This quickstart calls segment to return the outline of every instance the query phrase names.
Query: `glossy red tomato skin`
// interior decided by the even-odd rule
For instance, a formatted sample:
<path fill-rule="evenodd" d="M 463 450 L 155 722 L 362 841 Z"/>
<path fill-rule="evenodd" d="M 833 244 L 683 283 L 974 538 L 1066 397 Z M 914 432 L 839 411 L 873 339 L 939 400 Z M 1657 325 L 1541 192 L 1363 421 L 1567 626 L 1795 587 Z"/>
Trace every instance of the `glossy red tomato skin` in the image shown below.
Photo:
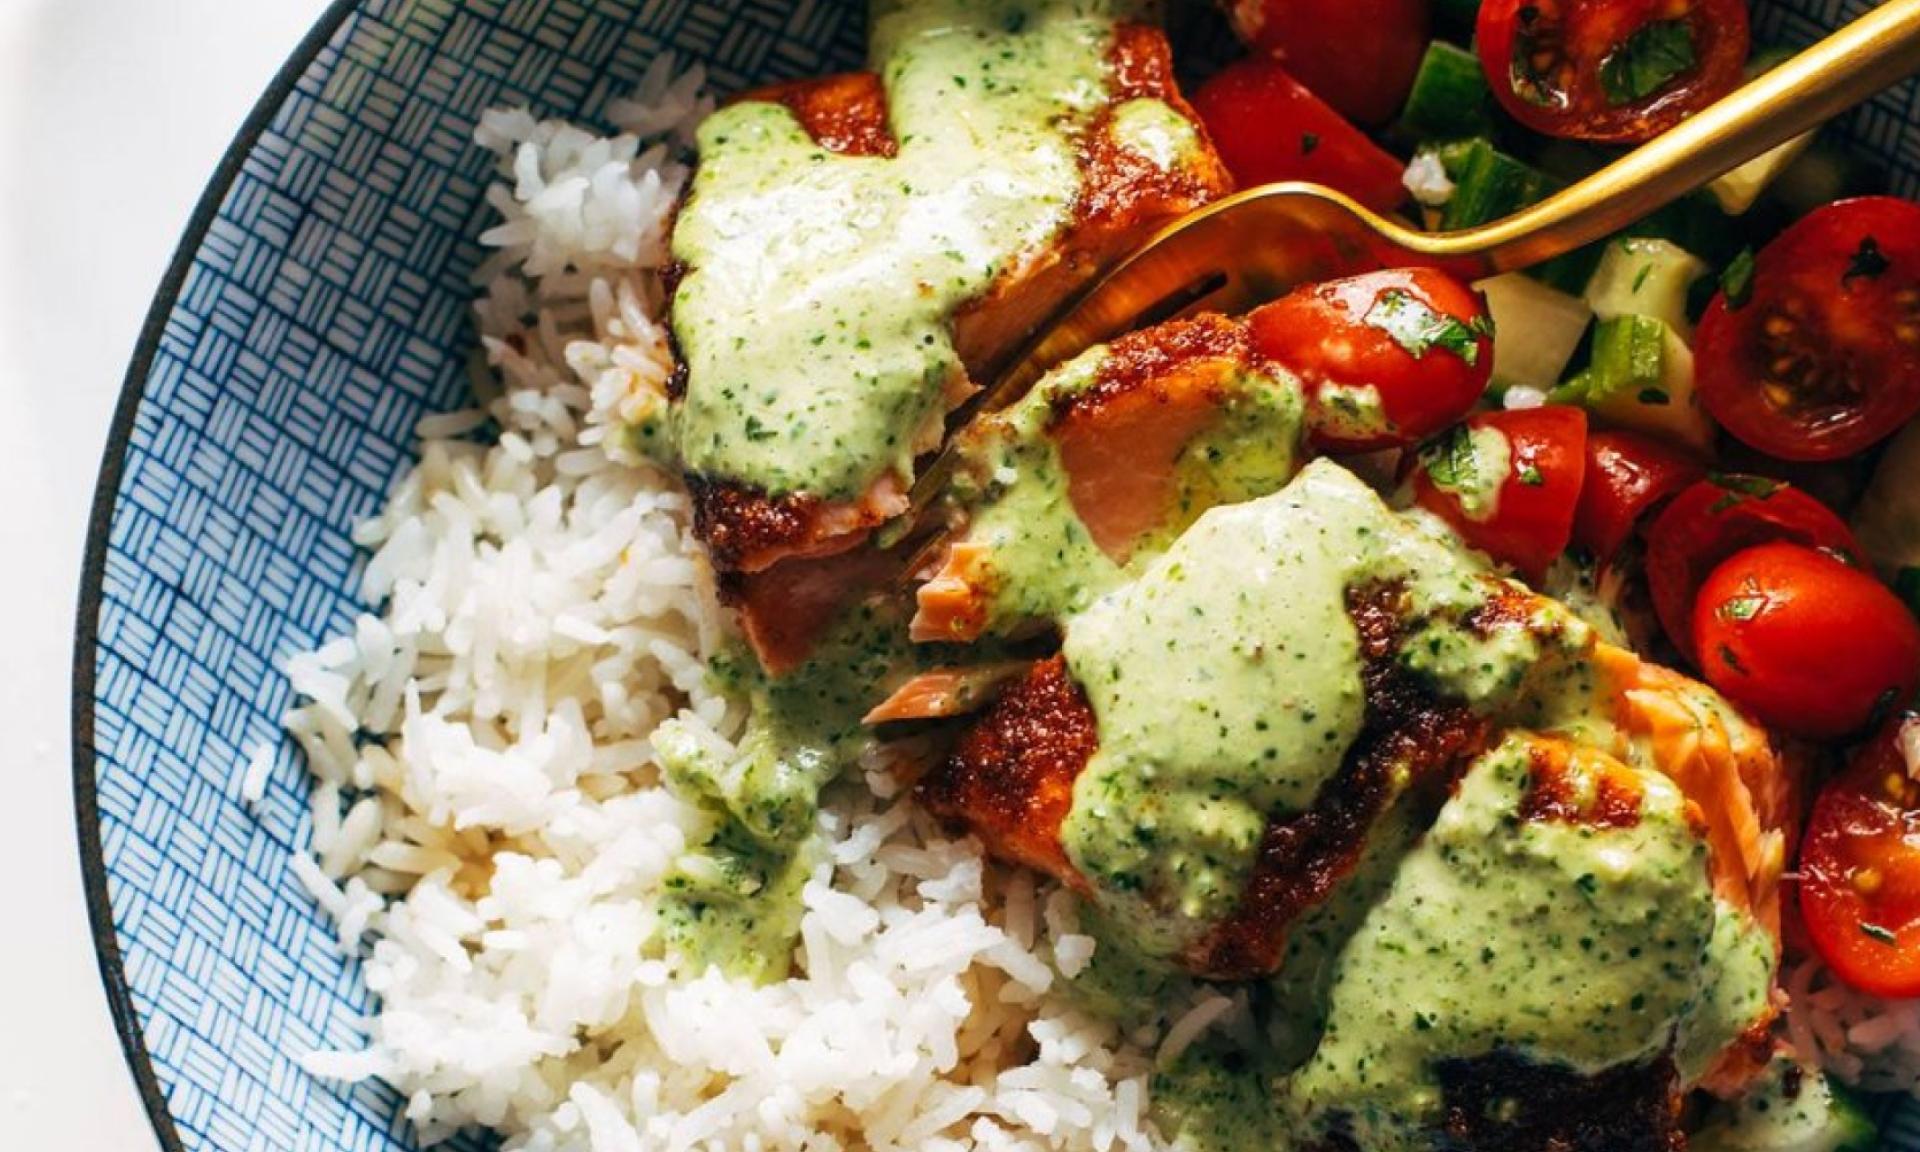
<path fill-rule="evenodd" d="M 1706 469 L 1698 460 L 1665 442 L 1636 433 L 1617 430 L 1595 430 L 1588 436 L 1586 471 L 1573 526 L 1572 544 L 1587 550 L 1603 562 L 1610 559 L 1632 535 L 1641 517 L 1659 502 L 1705 477 Z"/>
<path fill-rule="evenodd" d="M 1229 6 L 1235 29 L 1254 51 L 1280 61 L 1292 75 L 1333 109 L 1359 123 L 1374 126 L 1386 123 L 1401 109 L 1426 48 L 1430 22 L 1429 0 L 1242 0 Z"/>
<path fill-rule="evenodd" d="M 1402 181 L 1405 165 L 1383 150 L 1270 59 L 1248 58 L 1223 68 L 1192 94 L 1191 101 L 1235 181 L 1242 187 L 1287 180 L 1320 182 L 1343 192 L 1375 211 L 1389 212 L 1407 197 Z"/>
<path fill-rule="evenodd" d="M 1817 797 L 1802 840 L 1799 861 L 1799 907 L 1806 936 L 1837 977 L 1864 992 L 1894 999 L 1920 995 L 1920 788 L 1912 779 L 1897 745 L 1902 727 L 1919 721 L 1904 715 L 1889 722 L 1873 740 L 1860 748 L 1847 770 L 1829 782 Z"/>
<path fill-rule="evenodd" d="M 1303 287 L 1249 316 L 1253 351 L 1298 375 L 1306 392 L 1310 441 L 1321 452 L 1348 453 L 1415 445 L 1469 413 L 1485 391 L 1492 369 L 1492 339 L 1483 298 L 1464 283 L 1436 269 L 1389 269 Z M 1476 333 L 1468 355 L 1434 345 L 1416 356 L 1390 333 L 1366 320 L 1394 292 L 1437 314 L 1451 319 Z M 1330 404 L 1338 389 L 1377 389 L 1386 426 L 1369 429 L 1342 427 Z"/>
<path fill-rule="evenodd" d="M 1720 564 L 1702 584 L 1693 613 L 1693 640 L 1704 674 L 1711 684 L 1773 729 L 1813 739 L 1839 739 L 1863 729 L 1878 712 L 1909 701 L 1920 678 L 1920 627 L 1900 599 L 1870 574 L 1825 553 L 1789 542 L 1772 542 L 1738 552 Z"/>
<path fill-rule="evenodd" d="M 1693 611 L 1699 586 L 1723 560 L 1744 549 L 1777 540 L 1789 541 L 1859 561 L 1860 550 L 1847 525 L 1825 505 L 1788 485 L 1749 476 L 1718 476 L 1697 482 L 1674 496 L 1647 528 L 1646 573 L 1653 605 L 1670 640 L 1689 658 L 1693 657 Z"/>
<path fill-rule="evenodd" d="M 1714 297 L 1703 317 L 1696 336 L 1697 387 L 1703 404 L 1730 434 L 1751 447 L 1788 461 L 1825 461 L 1858 454 L 1920 413 L 1920 204 L 1889 197 L 1867 197 L 1828 204 L 1797 221 L 1757 255 L 1745 302 L 1730 302 L 1724 291 Z"/>
<path fill-rule="evenodd" d="M 1507 439 L 1510 462 L 1490 516 L 1479 520 L 1470 515 L 1457 495 L 1435 483 L 1424 461 L 1415 469 L 1413 481 L 1416 502 L 1448 521 L 1468 544 L 1513 567 L 1535 581 L 1568 546 L 1587 467 L 1587 424 L 1585 411 L 1571 406 L 1557 405 L 1524 410 L 1479 413 L 1464 421 L 1467 429 L 1494 429 Z"/>
<path fill-rule="evenodd" d="M 1552 137 L 1630 144 L 1649 140 L 1740 85 L 1750 43 L 1746 0 L 1485 0 L 1478 10 L 1475 41 L 1482 68 L 1498 102 L 1523 125 Z M 1695 67 L 1640 100 L 1614 105 L 1601 79 L 1603 62 L 1634 32 L 1650 22 L 1684 19 L 1691 34 Z M 1516 61 L 1531 60 L 1541 51 L 1552 51 L 1565 67 L 1544 85 L 1524 84 Z"/>

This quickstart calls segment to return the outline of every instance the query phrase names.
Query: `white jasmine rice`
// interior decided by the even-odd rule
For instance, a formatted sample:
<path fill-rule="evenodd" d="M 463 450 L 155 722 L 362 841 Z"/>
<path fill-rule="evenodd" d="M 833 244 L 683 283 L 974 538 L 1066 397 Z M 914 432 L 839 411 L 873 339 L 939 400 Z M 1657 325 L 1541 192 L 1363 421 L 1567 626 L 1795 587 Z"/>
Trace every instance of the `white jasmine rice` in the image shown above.
<path fill-rule="evenodd" d="M 420 420 L 420 461 L 354 539 L 372 552 L 362 593 L 375 606 L 348 635 L 286 663 L 302 703 L 286 720 L 313 773 L 313 853 L 292 860 L 295 878 L 335 923 L 380 1001 L 363 1051 L 301 1053 L 310 1072 L 340 1081 L 380 1076 L 401 1091 L 409 1118 L 428 1142 L 470 1126 L 500 1131 L 509 1149 L 1147 1149 L 1161 1146 L 1144 1115 L 1159 1029 L 1126 1036 L 1075 1009 L 1060 975 L 1085 968 L 1095 950 L 1064 895 L 984 863 L 975 842 L 946 835 L 914 808 L 884 748 L 828 795 L 820 820 L 826 858 L 807 884 L 793 978 L 760 987 L 713 972 L 680 972 L 650 944 L 666 873 L 683 850 L 708 835 L 710 818 L 663 787 L 649 741 L 664 721 L 724 751 L 742 723 L 741 705 L 711 692 L 703 674 L 725 631 L 676 483 L 625 449 L 615 430 L 663 402 L 669 362 L 659 275 L 691 126 L 707 110 L 698 69 L 675 77 L 663 61 L 611 115 L 622 134 L 607 137 L 510 109 L 486 112 L 475 137 L 501 158 L 476 309 L 486 361 L 478 406 Z M 1172 1047 L 1189 1044 L 1230 1002 L 1210 993 L 1200 1005 L 1168 1004 Z M 243 770 L 241 795 L 262 796 L 270 758 L 256 756 Z"/>
<path fill-rule="evenodd" d="M 710 817 L 664 788 L 650 742 L 663 723 L 725 753 L 743 723 L 742 705 L 710 690 L 704 669 L 727 635 L 681 489 L 624 445 L 618 432 L 663 405 L 671 367 L 659 274 L 694 123 L 710 109 L 699 68 L 676 75 L 663 59 L 609 115 L 620 132 L 607 137 L 511 108 L 487 111 L 474 134 L 499 160 L 476 311 L 484 356 L 475 407 L 422 418 L 419 461 L 354 540 L 372 552 L 361 592 L 375 606 L 348 634 L 285 663 L 302 703 L 285 718 L 312 774 L 313 846 L 290 861 L 295 880 L 330 918 L 380 1000 L 362 1051 L 300 1053 L 309 1071 L 337 1082 L 380 1077 L 400 1090 L 409 1120 L 428 1143 L 470 1127 L 501 1132 L 508 1150 L 603 1152 L 662 1149 L 1146 1150 L 1165 1146 L 1147 1119 L 1150 1075 L 1213 1030 L 1248 1031 L 1247 996 L 1202 990 L 1164 1005 L 1159 1020 L 1126 1035 L 1079 1010 L 1065 986 L 1095 955 L 1067 894 L 984 861 L 975 841 L 947 835 L 915 808 L 894 771 L 897 750 L 878 748 L 824 798 L 824 858 L 805 887 L 793 978 L 766 985 L 677 968 L 651 944 L 666 874 L 684 849 L 709 835 Z M 1837 985 L 1814 960 L 1789 963 L 1789 1040 L 1846 1080 L 1877 1090 L 1920 1092 L 1920 1003 L 1885 1004 Z M 263 801 L 274 757 L 262 747 L 239 770 L 237 792 L 250 806 Z"/>

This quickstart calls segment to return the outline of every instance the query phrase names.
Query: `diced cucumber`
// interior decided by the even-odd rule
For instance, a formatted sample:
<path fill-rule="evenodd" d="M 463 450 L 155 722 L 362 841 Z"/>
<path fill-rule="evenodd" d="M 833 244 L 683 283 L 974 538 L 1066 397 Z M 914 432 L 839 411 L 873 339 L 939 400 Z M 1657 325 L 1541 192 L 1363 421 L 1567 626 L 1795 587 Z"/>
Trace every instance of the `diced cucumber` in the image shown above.
<path fill-rule="evenodd" d="M 1540 171 L 1496 149 L 1488 139 L 1477 138 L 1443 150 L 1441 158 L 1457 188 L 1443 215 L 1443 227 L 1448 230 L 1469 228 L 1501 219 L 1544 198 L 1558 186 Z"/>
<path fill-rule="evenodd" d="M 1603 321 L 1636 314 L 1660 320 L 1690 343 L 1691 334 L 1688 307 L 1690 285 L 1710 271 L 1705 263 L 1669 240 L 1629 237 L 1606 244 L 1584 294 L 1596 317 Z"/>
<path fill-rule="evenodd" d="M 1400 120 L 1401 127 L 1418 139 L 1427 140 L 1490 136 L 1495 126 L 1492 97 L 1475 54 L 1438 39 L 1429 44 L 1417 73 Z"/>
<path fill-rule="evenodd" d="M 1816 131 L 1810 131 L 1786 142 L 1717 178 L 1706 186 L 1706 190 L 1726 213 L 1737 216 L 1745 213 L 1768 187 L 1784 173 L 1812 144 Z"/>
<path fill-rule="evenodd" d="M 1866 556 L 1886 579 L 1897 580 L 1905 569 L 1920 569 L 1920 422 L 1910 422 L 1888 445 L 1852 516 L 1852 528 Z"/>
<path fill-rule="evenodd" d="M 1468 228 L 1504 218 L 1545 198 L 1562 187 L 1560 182 L 1501 151 L 1483 137 L 1440 148 L 1439 153 L 1455 188 L 1442 213 L 1440 225 L 1445 230 Z M 1528 271 L 1529 276 L 1563 292 L 1579 293 L 1590 278 L 1599 254 L 1591 246 L 1553 259 Z"/>
<path fill-rule="evenodd" d="M 1751 229 L 1727 214 L 1712 197 L 1702 192 L 1695 192 L 1672 202 L 1622 231 L 1621 236 L 1668 240 L 1714 266 L 1720 266 L 1751 241 Z"/>
<path fill-rule="evenodd" d="M 1695 396 L 1693 355 L 1683 340 L 1661 320 L 1644 316 L 1619 316 L 1596 325 L 1590 366 L 1551 392 L 1552 401 L 1577 404 L 1615 424 L 1645 432 L 1684 445 L 1703 455 L 1712 452 L 1714 427 Z"/>
<path fill-rule="evenodd" d="M 1745 213 L 1759 197 L 1811 144 L 1816 130 L 1811 130 L 1720 176 L 1706 186 L 1706 190 L 1726 213 L 1737 216 Z M 1794 55 L 1794 50 L 1780 45 L 1755 49 L 1744 71 L 1749 81 L 1783 63 Z"/>
<path fill-rule="evenodd" d="M 1500 387 L 1521 386 L 1547 391 L 1559 380 L 1588 325 L 1592 312 L 1583 299 L 1547 286 L 1524 275 L 1512 273 L 1484 280 L 1474 286 L 1485 294 L 1495 330 L 1493 376 Z"/>
<path fill-rule="evenodd" d="M 1794 1068 L 1789 1058 L 1777 1056 L 1766 1072 L 1739 1100 L 1717 1105 L 1700 1130 L 1687 1138 L 1691 1152 L 1871 1152 L 1879 1139 L 1876 1127 L 1860 1101 L 1814 1068 Z"/>

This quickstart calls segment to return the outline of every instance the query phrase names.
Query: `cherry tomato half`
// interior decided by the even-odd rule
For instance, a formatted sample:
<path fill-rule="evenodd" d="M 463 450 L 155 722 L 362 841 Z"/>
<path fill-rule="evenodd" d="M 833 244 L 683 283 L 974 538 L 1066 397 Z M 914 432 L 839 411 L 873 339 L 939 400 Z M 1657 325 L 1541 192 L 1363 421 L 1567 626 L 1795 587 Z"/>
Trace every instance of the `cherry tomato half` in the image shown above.
<path fill-rule="evenodd" d="M 1895 431 L 1920 410 L 1920 204 L 1886 196 L 1834 202 L 1803 217 L 1759 253 L 1748 277 L 1737 278 L 1713 299 L 1701 321 L 1696 338 L 1697 389 L 1703 403 L 1732 436 L 1759 450 L 1787 460 L 1830 460 L 1854 454 Z"/>
<path fill-rule="evenodd" d="M 1899 747 L 1902 729 L 1920 720 L 1897 716 L 1877 737 L 1858 752 L 1849 768 L 1826 785 L 1816 800 L 1801 846 L 1799 904 L 1807 936 L 1835 975 L 1856 988 L 1882 997 L 1903 998 L 1920 995 L 1920 784 L 1910 776 Z"/>
<path fill-rule="evenodd" d="M 1647 587 L 1668 637 L 1688 658 L 1693 656 L 1693 599 L 1708 574 L 1737 551 L 1773 540 L 1787 540 L 1835 553 L 1852 561 L 1860 561 L 1860 546 L 1843 520 L 1809 494 L 1763 476 L 1712 476 L 1677 494 L 1647 529 Z"/>
<path fill-rule="evenodd" d="M 1382 125 L 1401 109 L 1427 45 L 1430 16 L 1428 0 L 1245 0 L 1228 6 L 1235 31 L 1257 52 L 1276 58 L 1313 93 L 1342 114 L 1366 125 Z"/>
<path fill-rule="evenodd" d="M 1853 561 L 1859 559 L 1859 548 L 1845 523 L 1822 503 L 1783 483 L 1755 476 L 1717 475 L 1692 485 L 1673 498 L 1647 529 L 1646 574 L 1655 609 L 1671 641 L 1686 655 L 1693 657 L 1693 610 L 1698 589 L 1709 573 L 1731 554 L 1762 543 L 1784 540 L 1831 551 Z"/>
<path fill-rule="evenodd" d="M 1748 51 L 1748 17 L 1745 0 L 1486 0 L 1479 7 L 1475 39 L 1482 67 L 1497 100 L 1523 125 L 1550 136 L 1609 142 L 1638 142 L 1652 138 L 1740 85 Z"/>
<path fill-rule="evenodd" d="M 1467 543 L 1537 580 L 1568 545 L 1587 465 L 1585 412 L 1579 408 L 1558 405 L 1522 410 L 1476 414 L 1423 449 L 1413 479 L 1416 502 L 1448 521 Z M 1489 476 L 1488 439 L 1495 437 L 1502 443 L 1492 453 L 1496 460 L 1504 447 L 1504 469 Z"/>
<path fill-rule="evenodd" d="M 1693 642 L 1708 682 L 1774 729 L 1815 739 L 1835 739 L 1856 732 L 1889 707 L 1907 703 L 1920 679 L 1920 627 L 1900 599 L 1871 575 L 1825 553 L 1795 543 L 1773 542 L 1738 552 L 1715 568 L 1701 587 L 1693 613 Z"/>
<path fill-rule="evenodd" d="M 1610 559 L 1632 534 L 1640 517 L 1656 504 L 1707 475 L 1703 464 L 1668 444 L 1637 433 L 1603 429 L 1588 436 L 1586 472 L 1573 527 L 1572 542 L 1604 561 Z"/>
<path fill-rule="evenodd" d="M 1380 148 L 1271 60 L 1250 58 L 1225 67 L 1193 93 L 1190 101 L 1201 117 L 1224 163 L 1241 187 L 1286 180 L 1304 180 L 1325 184 L 1380 212 L 1391 211 L 1405 199 L 1404 164 Z"/>
<path fill-rule="evenodd" d="M 1310 439 L 1323 452 L 1355 452 L 1410 445 L 1428 437 L 1467 414 L 1485 391 L 1492 367 L 1491 324 L 1482 298 L 1461 281 L 1434 269 L 1394 269 L 1306 286 L 1250 315 L 1253 351 L 1298 374 L 1307 392 Z"/>

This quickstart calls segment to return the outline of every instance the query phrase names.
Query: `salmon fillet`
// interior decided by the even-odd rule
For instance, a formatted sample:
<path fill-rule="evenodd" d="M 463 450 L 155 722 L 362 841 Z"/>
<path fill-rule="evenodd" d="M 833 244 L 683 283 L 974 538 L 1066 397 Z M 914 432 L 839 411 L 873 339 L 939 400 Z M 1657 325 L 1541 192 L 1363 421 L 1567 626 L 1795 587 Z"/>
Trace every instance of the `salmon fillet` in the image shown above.
<path fill-rule="evenodd" d="M 1436 809 L 1453 780 L 1486 745 L 1490 728 L 1463 707 L 1437 702 L 1400 671 L 1394 658 L 1400 637 L 1398 590 L 1381 586 L 1354 593 L 1348 608 L 1362 639 L 1367 722 L 1339 772 L 1304 813 L 1269 823 L 1238 909 L 1179 959 L 1184 968 L 1214 978 L 1249 978 L 1272 971 L 1281 959 L 1288 927 L 1327 897 L 1355 866 L 1379 813 L 1410 786 Z M 1016 681 L 962 738 L 948 758 L 918 784 L 918 798 L 930 812 L 977 835 L 992 855 L 1040 870 L 1085 893 L 1092 888 L 1069 861 L 1059 835 L 1072 804 L 1073 784 L 1099 746 L 1096 718 L 1062 658 L 1055 656 Z"/>
<path fill-rule="evenodd" d="M 1046 573 L 1024 571 L 1011 559 L 999 547 L 992 530 L 980 530 L 981 518 L 1002 495 L 996 489 L 996 460 L 1035 447 L 1021 442 L 1039 437 L 1048 451 L 1018 471 L 1058 468 L 1070 507 L 1061 511 L 1110 564 L 1083 564 L 1082 580 L 1099 571 L 1116 578 L 1122 568 L 1155 553 L 1209 507 L 1264 495 L 1289 480 L 1302 457 L 1300 417 L 1292 375 L 1253 352 L 1245 319 L 1206 315 L 1130 333 L 1047 376 L 1020 405 L 974 422 L 955 444 L 963 463 L 952 489 L 966 494 L 950 499 L 948 536 L 918 590 L 912 637 L 919 641 L 973 641 L 987 633 L 1039 623 L 1018 612 L 1010 622 L 998 601 L 1019 581 L 1044 581 Z M 1235 419 L 1247 423 L 1270 442 L 1195 466 L 1191 448 L 1200 438 L 1228 430 Z M 1002 528 L 1024 538 L 1036 527 L 1028 522 Z M 1263 416 L 1245 411 L 1261 404 L 1270 410 Z M 1264 458 L 1266 468 L 1247 466 Z"/>
<path fill-rule="evenodd" d="M 1170 47 L 1160 29 L 1140 24 L 1118 24 L 1106 55 L 1108 89 L 1104 105 L 1092 115 L 1079 142 L 1080 183 L 1066 226 L 1052 241 L 1013 260 L 979 297 L 965 304 L 951 319 L 955 349 L 966 371 L 938 384 L 942 396 L 932 419 L 898 433 L 920 455 L 939 448 L 945 416 L 1009 359 L 1020 341 L 1067 297 L 1165 221 L 1230 191 L 1230 180 L 1173 79 Z M 911 476 L 888 472 L 853 500 L 829 500 L 807 491 L 771 492 L 728 476 L 687 475 L 696 529 L 721 573 L 765 574 L 781 565 L 780 581 L 797 578 L 788 569 L 850 551 L 865 542 L 875 528 L 904 513 Z M 740 99 L 782 104 L 822 149 L 846 156 L 888 157 L 897 151 L 883 81 L 876 73 L 854 73 L 755 90 Z M 1157 166 L 1139 152 L 1123 146 L 1113 124 L 1115 109 L 1140 97 L 1161 101 L 1191 124 L 1201 144 L 1198 157 L 1175 166 Z M 722 580 L 723 593 L 748 617 L 763 610 L 766 599 L 746 596 L 738 580 Z M 683 371 L 670 391 L 670 399 L 681 399 L 688 383 Z M 749 635 L 771 631 L 748 620 Z"/>
<path fill-rule="evenodd" d="M 1402 632 L 1392 589 L 1373 588 L 1350 595 L 1349 612 L 1361 637 L 1368 722 L 1340 771 L 1305 812 L 1270 823 L 1238 909 L 1180 961 L 1193 972 L 1237 979 L 1272 971 L 1280 960 L 1288 926 L 1327 898 L 1354 866 L 1383 807 L 1399 796 L 1389 782 L 1404 779 L 1435 808 L 1458 773 L 1497 735 L 1491 722 L 1458 705 L 1436 700 L 1401 670 L 1394 658 Z M 1801 765 L 1694 681 L 1601 644 L 1591 657 L 1602 673 L 1612 720 L 1694 804 L 1709 845 L 1716 893 L 1778 937 L 1779 886 Z M 1041 870 L 1078 890 L 1091 891 L 1060 844 L 1075 781 L 1099 748 L 1099 724 L 1062 658 L 1055 657 L 1015 680 L 919 786 L 920 801 L 936 815 L 975 834 L 998 857 Z M 1574 810 L 1546 784 L 1535 796 L 1535 816 L 1599 823 L 1637 820 L 1639 797 L 1629 776 L 1616 794 L 1603 788 L 1599 808 Z M 1512 627 L 1531 619 L 1539 599 L 1516 585 L 1482 608 L 1474 624 L 1483 628 Z M 1711 1083 L 1743 1082 L 1766 1058 L 1764 1044 L 1732 1055 Z M 912 716 L 911 700 L 927 691 L 910 686 L 885 707 L 893 720 Z"/>

